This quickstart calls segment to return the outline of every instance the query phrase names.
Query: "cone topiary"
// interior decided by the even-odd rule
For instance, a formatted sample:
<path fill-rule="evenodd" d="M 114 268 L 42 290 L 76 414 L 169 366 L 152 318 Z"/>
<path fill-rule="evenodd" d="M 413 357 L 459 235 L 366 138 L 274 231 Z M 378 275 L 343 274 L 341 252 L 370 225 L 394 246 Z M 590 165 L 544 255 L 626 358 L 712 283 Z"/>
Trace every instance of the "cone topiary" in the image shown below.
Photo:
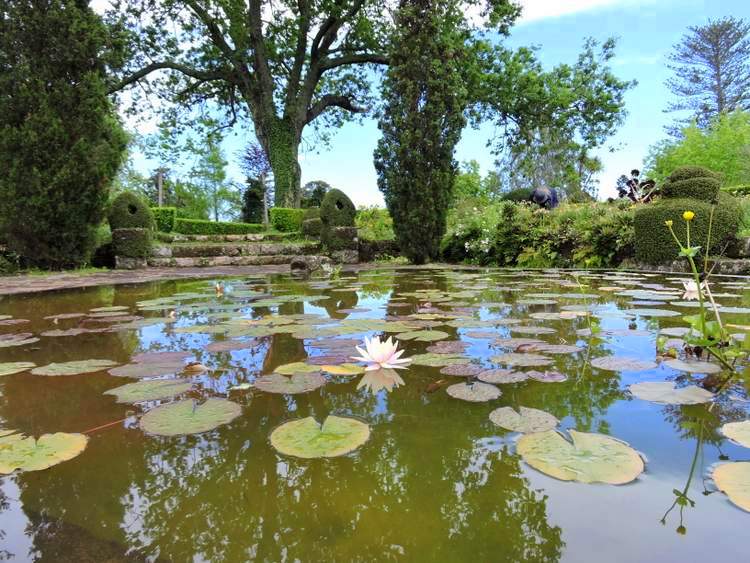
<path fill-rule="evenodd" d="M 117 229 L 132 228 L 152 229 L 154 226 L 154 216 L 147 204 L 133 192 L 123 192 L 115 198 L 110 207 L 108 217 L 112 232 Z"/>

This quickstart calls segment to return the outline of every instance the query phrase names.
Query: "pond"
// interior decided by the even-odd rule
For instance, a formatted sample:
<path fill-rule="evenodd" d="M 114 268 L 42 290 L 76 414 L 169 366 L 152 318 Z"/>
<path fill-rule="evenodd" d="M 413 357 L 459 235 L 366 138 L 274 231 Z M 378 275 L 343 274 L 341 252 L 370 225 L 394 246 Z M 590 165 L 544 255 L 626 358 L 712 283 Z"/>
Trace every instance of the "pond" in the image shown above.
<path fill-rule="evenodd" d="M 741 381 L 714 397 L 695 385 L 713 366 L 676 363 L 669 353 L 682 353 L 679 338 L 696 301 L 683 300 L 682 278 L 646 273 L 403 268 L 371 270 L 306 281 L 283 276 L 151 283 L 8 297 L 0 300 L 0 370 L 13 373 L 0 377 L 0 428 L 35 437 L 58 432 L 85 435 L 76 442 L 63 434 L 53 459 L 18 461 L 32 466 L 0 477 L 0 554 L 18 561 L 568 561 L 572 562 L 747 560 L 745 536 L 750 517 L 710 480 L 716 463 L 750 460 L 750 450 L 723 436 L 722 425 L 748 419 L 747 388 Z M 727 324 L 740 340 L 750 327 L 750 279 L 725 277 L 713 280 L 712 288 Z M 371 336 L 394 336 L 410 363 L 406 370 L 364 372 L 355 347 Z M 637 383 L 667 381 L 667 388 L 632 387 Z M 168 381 L 118 389 L 128 383 Z M 525 424 L 537 433 L 513 432 Z"/>

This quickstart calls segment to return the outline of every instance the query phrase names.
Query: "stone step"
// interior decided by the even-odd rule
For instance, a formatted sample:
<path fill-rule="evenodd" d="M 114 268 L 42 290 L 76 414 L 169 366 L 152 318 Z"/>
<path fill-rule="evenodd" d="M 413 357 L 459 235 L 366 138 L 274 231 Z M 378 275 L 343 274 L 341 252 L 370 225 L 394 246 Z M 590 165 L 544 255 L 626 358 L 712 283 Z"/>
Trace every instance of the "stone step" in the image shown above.
<path fill-rule="evenodd" d="M 202 243 L 183 243 L 155 245 L 152 251 L 152 257 L 161 259 L 180 258 L 231 257 L 274 256 L 285 255 L 289 256 L 311 254 L 318 252 L 321 244 L 312 242 L 294 243 L 275 243 L 261 242 L 249 243 L 224 244 Z"/>
<path fill-rule="evenodd" d="M 148 259 L 147 264 L 152 267 L 171 267 L 182 268 L 205 267 L 230 266 L 276 265 L 282 265 L 289 264 L 299 256 L 291 255 L 254 255 L 250 256 L 225 256 L 203 257 L 183 257 L 161 258 L 153 257 Z"/>
<path fill-rule="evenodd" d="M 176 233 L 158 233 L 157 236 L 160 241 L 167 243 L 200 242 L 252 242 L 275 241 L 283 241 L 292 237 L 298 237 L 299 233 L 270 233 L 222 235 L 188 235 Z"/>

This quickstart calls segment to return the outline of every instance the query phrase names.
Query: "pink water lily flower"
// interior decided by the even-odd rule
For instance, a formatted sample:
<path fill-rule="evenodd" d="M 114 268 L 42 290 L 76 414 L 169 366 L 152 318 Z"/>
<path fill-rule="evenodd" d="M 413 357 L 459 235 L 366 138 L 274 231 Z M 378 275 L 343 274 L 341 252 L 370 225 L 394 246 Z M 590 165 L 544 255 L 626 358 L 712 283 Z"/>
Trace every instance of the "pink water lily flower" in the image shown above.
<path fill-rule="evenodd" d="M 380 337 L 374 337 L 369 339 L 365 337 L 365 350 L 357 346 L 356 348 L 360 355 L 359 357 L 352 356 L 352 359 L 367 363 L 365 370 L 370 371 L 381 369 L 404 369 L 411 360 L 399 357 L 403 354 L 403 350 L 398 350 L 398 343 L 393 341 L 391 337 L 386 340 L 381 341 Z"/>

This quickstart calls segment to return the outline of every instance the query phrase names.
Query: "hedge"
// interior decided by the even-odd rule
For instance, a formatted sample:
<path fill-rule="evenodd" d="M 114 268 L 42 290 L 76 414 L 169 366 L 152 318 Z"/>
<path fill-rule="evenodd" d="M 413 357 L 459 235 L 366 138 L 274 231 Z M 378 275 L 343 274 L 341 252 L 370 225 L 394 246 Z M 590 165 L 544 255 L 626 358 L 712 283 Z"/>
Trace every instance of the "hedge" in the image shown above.
<path fill-rule="evenodd" d="M 192 235 L 216 235 L 239 234 L 249 234 L 262 233 L 265 229 L 262 224 L 246 223 L 216 222 L 203 220 L 176 218 L 175 222 L 174 231 L 181 234 Z"/>
<path fill-rule="evenodd" d="M 326 229 L 339 226 L 355 226 L 356 207 L 345 193 L 337 189 L 332 189 L 325 194 L 320 209 L 320 216 Z"/>
<path fill-rule="evenodd" d="M 174 207 L 152 207 L 151 211 L 154 217 L 157 231 L 168 233 L 174 231 L 177 209 Z"/>
<path fill-rule="evenodd" d="M 112 244 L 115 255 L 131 258 L 146 258 L 151 255 L 152 239 L 151 230 L 144 228 L 123 228 L 112 230 Z"/>
<path fill-rule="evenodd" d="M 154 218 L 150 209 L 142 199 L 132 192 L 123 192 L 116 197 L 111 204 L 108 214 L 109 223 L 111 230 L 127 228 L 145 228 L 149 229 L 153 228 L 154 222 Z"/>
<path fill-rule="evenodd" d="M 724 191 L 733 195 L 737 196 L 741 196 L 750 195 L 750 184 L 744 184 L 742 185 L 728 186 L 721 188 L 723 192 Z"/>
<path fill-rule="evenodd" d="M 663 199 L 656 203 L 640 206 L 636 211 L 634 221 L 635 230 L 637 234 L 635 242 L 635 256 L 638 261 L 650 264 L 667 263 L 678 259 L 679 249 L 664 221 L 672 220 L 675 233 L 685 245 L 686 229 L 682 215 L 685 210 L 692 210 L 696 216 L 691 222 L 691 245 L 705 248 L 710 214 L 712 205 L 708 202 L 687 199 Z M 727 193 L 720 193 L 714 214 L 710 252 L 714 254 L 722 251 L 727 243 L 731 243 L 734 239 L 741 223 L 741 208 L 737 199 Z"/>
<path fill-rule="evenodd" d="M 322 222 L 320 218 L 312 218 L 310 219 L 305 219 L 302 224 L 302 235 L 309 237 L 320 237 L 322 230 Z"/>
<path fill-rule="evenodd" d="M 710 202 L 715 200 L 720 188 L 720 181 L 711 177 L 703 176 L 672 181 L 671 179 L 666 182 L 661 186 L 660 191 L 663 198 L 692 198 L 703 201 Z"/>
<path fill-rule="evenodd" d="M 722 180 L 722 175 L 707 168 L 701 166 L 689 165 L 677 167 L 669 176 L 668 181 L 677 181 L 697 177 L 709 177 L 718 180 Z"/>
<path fill-rule="evenodd" d="M 270 219 L 272 227 L 281 232 L 297 232 L 301 230 L 302 226 L 303 218 L 305 214 L 305 210 L 301 209 L 273 207 L 270 211 Z"/>

